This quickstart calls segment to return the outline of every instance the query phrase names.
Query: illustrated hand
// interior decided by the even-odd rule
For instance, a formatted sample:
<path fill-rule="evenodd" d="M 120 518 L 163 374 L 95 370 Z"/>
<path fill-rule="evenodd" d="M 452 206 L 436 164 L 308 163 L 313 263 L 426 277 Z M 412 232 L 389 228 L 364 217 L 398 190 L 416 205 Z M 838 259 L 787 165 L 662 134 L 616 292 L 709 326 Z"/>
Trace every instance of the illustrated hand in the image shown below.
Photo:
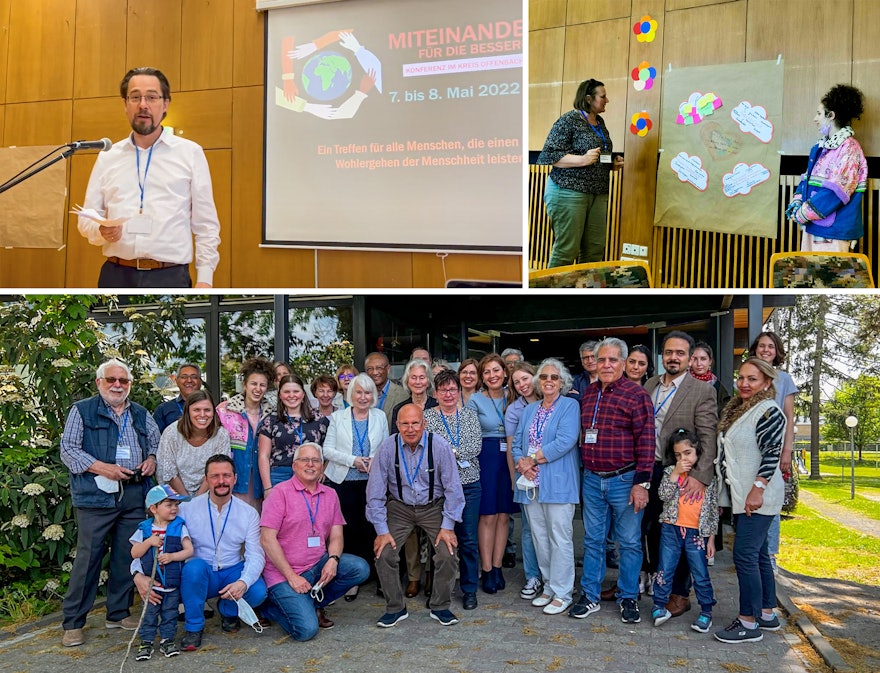
<path fill-rule="evenodd" d="M 366 95 L 374 85 L 376 80 L 376 73 L 374 70 L 370 70 L 362 76 L 358 89 L 360 91 Z"/>
<path fill-rule="evenodd" d="M 337 109 L 328 104 L 321 104 L 307 103 L 303 110 L 323 119 L 332 119 L 335 114 Z"/>
<path fill-rule="evenodd" d="M 450 555 L 454 555 L 454 549 L 457 548 L 458 543 L 454 531 L 441 528 L 434 543 L 435 548 L 439 546 L 441 542 L 446 544 L 448 550 Z"/>
<path fill-rule="evenodd" d="M 339 32 L 339 45 L 355 53 L 362 46 L 351 32 Z"/>
<path fill-rule="evenodd" d="M 308 56 L 317 51 L 317 47 L 313 42 L 309 42 L 294 48 L 289 54 L 290 58 L 297 60 L 300 60 Z"/>
<path fill-rule="evenodd" d="M 283 82 L 283 90 L 285 99 L 292 103 L 298 95 L 298 88 L 294 80 L 290 79 L 285 79 Z"/>
<path fill-rule="evenodd" d="M 296 575 L 294 578 L 288 581 L 289 585 L 298 593 L 303 594 L 310 592 L 311 586 L 307 580 L 300 575 Z"/>
<path fill-rule="evenodd" d="M 375 558 L 378 560 L 385 546 L 390 545 L 392 550 L 396 550 L 397 548 L 393 538 L 390 534 L 386 533 L 387 534 L 378 535 L 374 543 L 373 547 Z"/>

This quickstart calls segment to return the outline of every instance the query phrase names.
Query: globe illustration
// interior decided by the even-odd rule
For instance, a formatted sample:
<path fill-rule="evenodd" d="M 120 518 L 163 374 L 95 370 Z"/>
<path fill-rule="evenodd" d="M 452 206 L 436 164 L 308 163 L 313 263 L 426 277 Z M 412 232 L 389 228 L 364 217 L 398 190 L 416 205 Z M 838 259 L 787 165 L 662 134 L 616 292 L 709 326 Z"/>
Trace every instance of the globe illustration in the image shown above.
<path fill-rule="evenodd" d="M 346 92 L 352 81 L 352 67 L 347 58 L 337 52 L 327 51 L 314 56 L 308 60 L 302 72 L 302 79 L 304 87 L 307 93 L 316 100 L 325 101 L 336 99 Z"/>

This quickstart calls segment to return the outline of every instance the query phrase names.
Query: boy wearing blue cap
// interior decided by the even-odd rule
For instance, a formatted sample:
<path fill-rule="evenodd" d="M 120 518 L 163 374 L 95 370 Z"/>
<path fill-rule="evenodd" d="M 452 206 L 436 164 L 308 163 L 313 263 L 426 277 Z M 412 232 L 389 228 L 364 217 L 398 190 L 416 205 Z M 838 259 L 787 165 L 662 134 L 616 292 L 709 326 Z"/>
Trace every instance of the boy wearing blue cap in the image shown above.
<path fill-rule="evenodd" d="M 161 638 L 158 650 L 166 657 L 176 656 L 181 652 L 174 641 L 176 633 L 178 609 L 181 601 L 180 590 L 182 568 L 185 560 L 193 556 L 193 545 L 183 519 L 178 516 L 179 502 L 190 498 L 177 494 L 169 485 L 158 485 L 149 490 L 146 497 L 146 507 L 152 516 L 141 523 L 129 540 L 132 544 L 133 570 L 138 570 L 148 576 L 154 574 L 154 588 L 162 597 L 161 604 L 148 603 L 138 632 L 141 642 L 136 655 L 136 660 L 150 660 L 153 650 L 153 643 L 158 629 Z M 154 573 L 153 564 L 158 563 Z"/>

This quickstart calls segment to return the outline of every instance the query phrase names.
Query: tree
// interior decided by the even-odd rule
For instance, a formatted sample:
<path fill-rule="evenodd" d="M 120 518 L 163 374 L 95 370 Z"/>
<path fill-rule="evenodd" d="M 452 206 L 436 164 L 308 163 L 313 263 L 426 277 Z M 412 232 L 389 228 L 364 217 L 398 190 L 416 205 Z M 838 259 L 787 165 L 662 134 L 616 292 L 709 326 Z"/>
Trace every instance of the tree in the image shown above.
<path fill-rule="evenodd" d="M 856 380 L 844 382 L 840 390 L 836 391 L 834 398 L 821 406 L 825 422 L 821 428 L 825 441 L 849 443 L 851 438 L 850 429 L 843 423 L 848 416 L 853 415 L 859 420 L 852 436 L 861 461 L 864 446 L 880 439 L 880 378 L 861 374 Z"/>

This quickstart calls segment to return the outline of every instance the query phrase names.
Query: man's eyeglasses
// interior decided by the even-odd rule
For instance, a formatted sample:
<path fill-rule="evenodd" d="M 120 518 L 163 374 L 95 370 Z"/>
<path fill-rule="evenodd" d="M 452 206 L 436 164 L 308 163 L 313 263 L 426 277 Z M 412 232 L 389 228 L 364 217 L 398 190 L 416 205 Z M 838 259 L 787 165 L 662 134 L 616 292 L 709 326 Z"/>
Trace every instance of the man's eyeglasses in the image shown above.
<path fill-rule="evenodd" d="M 139 104 L 143 98 L 150 105 L 155 104 L 161 100 L 165 100 L 163 96 L 156 94 L 146 94 L 142 95 L 138 94 L 129 95 L 125 98 L 131 103 L 134 104 Z"/>
<path fill-rule="evenodd" d="M 297 461 L 298 462 L 306 464 L 319 464 L 324 461 L 320 458 L 298 458 Z"/>
<path fill-rule="evenodd" d="M 184 375 L 179 375 L 178 374 L 177 379 L 184 380 L 196 380 L 200 379 L 200 376 L 196 374 L 191 375 L 183 374 Z"/>
<path fill-rule="evenodd" d="M 131 383 L 131 379 L 123 377 L 115 377 L 109 376 L 111 377 L 102 377 L 106 382 L 112 385 L 118 382 L 122 385 L 127 385 Z"/>

